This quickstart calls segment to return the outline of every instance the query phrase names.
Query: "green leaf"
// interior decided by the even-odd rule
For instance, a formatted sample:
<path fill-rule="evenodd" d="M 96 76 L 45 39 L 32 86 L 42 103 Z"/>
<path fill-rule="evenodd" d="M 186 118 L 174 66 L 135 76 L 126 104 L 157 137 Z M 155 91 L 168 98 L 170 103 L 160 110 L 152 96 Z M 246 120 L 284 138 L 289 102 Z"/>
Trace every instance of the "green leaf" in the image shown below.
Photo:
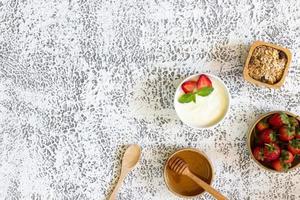
<path fill-rule="evenodd" d="M 196 103 L 196 95 L 194 93 L 193 98 L 193 102 Z"/>
<path fill-rule="evenodd" d="M 196 102 L 196 98 L 194 93 L 187 93 L 189 94 L 184 94 L 180 97 L 178 101 L 181 103 L 188 103 L 194 101 L 192 102 Z"/>
<path fill-rule="evenodd" d="M 211 87 L 205 87 L 196 92 L 196 94 L 204 97 L 207 96 L 212 93 L 214 89 Z"/>
<path fill-rule="evenodd" d="M 289 118 L 286 113 L 282 112 L 280 112 L 280 116 L 283 123 L 290 126 L 290 123 Z"/>

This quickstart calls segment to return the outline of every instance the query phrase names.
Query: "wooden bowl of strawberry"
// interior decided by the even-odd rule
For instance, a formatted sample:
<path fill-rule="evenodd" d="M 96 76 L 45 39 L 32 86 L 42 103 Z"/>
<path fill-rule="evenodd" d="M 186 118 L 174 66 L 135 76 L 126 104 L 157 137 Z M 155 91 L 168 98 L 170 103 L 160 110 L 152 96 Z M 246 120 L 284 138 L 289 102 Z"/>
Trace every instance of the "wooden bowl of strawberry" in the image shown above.
<path fill-rule="evenodd" d="M 248 137 L 248 146 L 250 150 L 251 156 L 258 165 L 265 169 L 273 171 L 282 172 L 286 172 L 290 170 L 294 169 L 300 166 L 300 118 L 292 113 L 284 111 L 274 111 L 261 116 L 251 128 Z"/>

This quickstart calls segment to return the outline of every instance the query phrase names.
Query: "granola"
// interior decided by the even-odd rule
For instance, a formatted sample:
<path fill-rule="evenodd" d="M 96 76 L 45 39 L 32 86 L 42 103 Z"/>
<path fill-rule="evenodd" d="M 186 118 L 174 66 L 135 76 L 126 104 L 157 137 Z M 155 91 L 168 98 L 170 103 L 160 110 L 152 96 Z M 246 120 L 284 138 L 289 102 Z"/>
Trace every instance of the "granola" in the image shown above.
<path fill-rule="evenodd" d="M 285 53 L 281 51 L 271 47 L 265 46 L 259 46 L 255 48 L 248 64 L 249 74 L 252 78 L 268 84 L 274 84 L 281 80 L 282 77 L 284 72 L 287 61 L 287 57 Z"/>

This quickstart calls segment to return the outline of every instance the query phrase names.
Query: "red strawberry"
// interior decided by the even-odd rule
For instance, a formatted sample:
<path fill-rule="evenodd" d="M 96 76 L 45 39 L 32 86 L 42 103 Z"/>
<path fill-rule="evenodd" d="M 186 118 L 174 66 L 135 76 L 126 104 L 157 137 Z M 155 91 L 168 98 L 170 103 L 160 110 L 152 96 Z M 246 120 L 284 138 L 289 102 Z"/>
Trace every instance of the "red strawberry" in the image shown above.
<path fill-rule="evenodd" d="M 300 139 L 294 139 L 290 141 L 288 145 L 288 149 L 293 155 L 300 154 Z"/>
<path fill-rule="evenodd" d="M 264 144 L 264 143 L 259 136 L 260 135 L 256 136 L 254 141 L 256 145 L 260 146 Z"/>
<path fill-rule="evenodd" d="M 255 132 L 257 131 L 255 129 L 254 133 L 255 131 L 254 144 L 257 146 L 261 146 L 265 143 L 264 142 L 261 137 L 260 137 L 262 133 Z"/>
<path fill-rule="evenodd" d="M 195 89 L 197 85 L 197 82 L 195 81 L 187 81 L 183 83 L 181 87 L 184 92 L 186 93 L 190 93 L 194 92 Z"/>
<path fill-rule="evenodd" d="M 285 113 L 281 112 L 280 113 L 276 113 L 274 114 L 270 117 L 268 123 L 269 121 L 269 124 L 276 128 L 278 128 L 284 125 L 284 124 L 287 125 L 289 124 L 289 119 L 287 115 Z"/>
<path fill-rule="evenodd" d="M 294 159 L 294 157 L 292 153 L 286 150 L 282 150 L 281 153 L 280 160 L 285 163 L 292 163 Z"/>
<path fill-rule="evenodd" d="M 285 171 L 289 170 L 287 169 L 292 165 L 289 163 L 285 163 L 283 162 L 278 159 L 272 162 L 272 167 L 277 171 L 281 171 L 279 172 Z"/>
<path fill-rule="evenodd" d="M 265 121 L 267 120 L 262 120 L 256 124 L 256 127 L 257 131 L 261 132 L 266 129 L 269 128 L 269 124 Z"/>
<path fill-rule="evenodd" d="M 200 89 L 206 87 L 212 87 L 212 83 L 211 81 L 206 75 L 202 74 L 199 76 L 199 78 L 197 82 L 197 88 Z"/>
<path fill-rule="evenodd" d="M 276 141 L 276 136 L 275 132 L 271 129 L 267 129 L 263 131 L 259 136 L 259 137 L 263 144 L 264 143 L 271 143 Z"/>
<path fill-rule="evenodd" d="M 295 138 L 300 139 L 300 128 L 298 127 L 296 127 L 295 130 Z"/>
<path fill-rule="evenodd" d="M 255 147 L 253 151 L 253 154 L 256 160 L 263 161 L 264 159 L 264 151 L 262 147 Z"/>
<path fill-rule="evenodd" d="M 295 117 L 289 117 L 289 121 L 291 126 L 294 127 L 295 127 L 299 126 L 299 122 L 298 121 Z"/>
<path fill-rule="evenodd" d="M 264 157 L 266 161 L 270 161 L 278 159 L 280 155 L 281 150 L 280 149 L 278 145 L 273 143 L 269 144 L 265 144 L 264 149 Z"/>
<path fill-rule="evenodd" d="M 286 126 L 283 126 L 279 128 L 279 136 L 280 140 L 285 141 L 289 141 L 294 138 L 295 134 L 295 130 Z"/>

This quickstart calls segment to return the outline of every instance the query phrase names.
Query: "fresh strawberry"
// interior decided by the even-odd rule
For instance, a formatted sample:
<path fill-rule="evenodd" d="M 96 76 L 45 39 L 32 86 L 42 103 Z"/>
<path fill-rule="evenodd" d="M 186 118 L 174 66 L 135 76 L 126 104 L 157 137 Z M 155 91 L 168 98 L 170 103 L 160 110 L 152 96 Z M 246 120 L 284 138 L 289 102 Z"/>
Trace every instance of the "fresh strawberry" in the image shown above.
<path fill-rule="evenodd" d="M 285 141 L 289 141 L 293 139 L 295 135 L 295 130 L 294 128 L 290 128 L 287 126 L 283 126 L 279 128 L 279 136 L 280 140 Z"/>
<path fill-rule="evenodd" d="M 264 143 L 271 143 L 276 141 L 276 136 L 275 132 L 271 129 L 267 129 L 263 131 L 259 136 L 259 137 L 263 144 Z"/>
<path fill-rule="evenodd" d="M 272 167 L 277 171 L 281 171 L 279 172 L 285 171 L 289 170 L 287 169 L 292 165 L 289 163 L 285 163 L 280 160 L 280 159 L 276 159 L 278 160 L 273 161 L 271 165 L 272 165 Z"/>
<path fill-rule="evenodd" d="M 259 136 L 260 136 L 260 133 L 257 133 L 255 129 L 254 131 L 255 135 L 254 140 L 254 144 L 257 146 L 262 146 L 264 143 Z"/>
<path fill-rule="evenodd" d="M 280 149 L 278 145 L 273 143 L 269 144 L 265 144 L 264 149 L 264 157 L 266 161 L 270 161 L 278 159 L 280 155 L 281 150 Z"/>
<path fill-rule="evenodd" d="M 300 139 L 300 127 L 296 127 L 295 130 L 295 138 Z"/>
<path fill-rule="evenodd" d="M 280 113 L 276 113 L 271 116 L 268 121 L 270 125 L 271 125 L 276 128 L 278 128 L 284 125 L 288 125 L 289 124 L 289 120 L 288 116 L 284 113 L 282 112 L 278 112 Z"/>
<path fill-rule="evenodd" d="M 265 143 L 258 137 L 256 137 L 254 141 L 254 144 L 258 146 L 261 146 Z"/>
<path fill-rule="evenodd" d="M 281 153 L 280 160 L 285 163 L 292 163 L 294 159 L 294 157 L 292 153 L 286 150 L 282 150 Z"/>
<path fill-rule="evenodd" d="M 197 82 L 195 81 L 187 81 L 183 83 L 181 87 L 184 92 L 186 93 L 190 93 L 194 92 L 195 88 L 196 90 Z"/>
<path fill-rule="evenodd" d="M 269 128 L 269 125 L 266 120 L 262 120 L 256 124 L 256 128 L 258 132 L 261 132 L 266 129 Z"/>
<path fill-rule="evenodd" d="M 197 82 L 197 88 L 200 89 L 206 87 L 212 87 L 212 83 L 211 81 L 206 75 L 202 74 L 199 76 L 199 78 Z"/>
<path fill-rule="evenodd" d="M 294 155 L 300 154 L 300 139 L 294 139 L 290 141 L 288 145 L 288 150 Z"/>
<path fill-rule="evenodd" d="M 291 126 L 294 127 L 300 126 L 299 125 L 299 121 L 294 117 L 289 117 L 289 121 Z"/>
<path fill-rule="evenodd" d="M 263 161 L 264 159 L 264 149 L 261 147 L 255 147 L 253 151 L 253 154 L 256 160 Z"/>

